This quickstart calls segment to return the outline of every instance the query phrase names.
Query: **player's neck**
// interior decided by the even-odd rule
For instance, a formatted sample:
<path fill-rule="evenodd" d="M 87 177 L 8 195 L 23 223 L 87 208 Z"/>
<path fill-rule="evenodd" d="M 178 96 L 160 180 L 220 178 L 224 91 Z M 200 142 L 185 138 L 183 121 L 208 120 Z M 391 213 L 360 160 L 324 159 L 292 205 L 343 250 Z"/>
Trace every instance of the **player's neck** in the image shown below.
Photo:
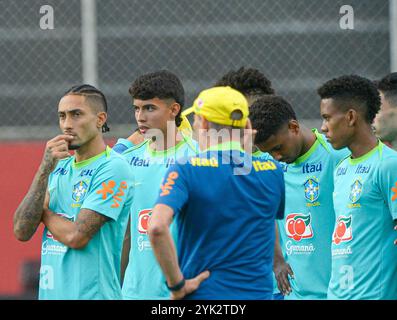
<path fill-rule="evenodd" d="M 156 151 L 164 151 L 174 147 L 181 141 L 183 140 L 183 137 L 177 132 L 176 127 L 175 128 L 164 133 L 163 131 L 163 137 L 155 137 L 151 143 L 150 145 L 151 149 L 155 150 Z"/>
<path fill-rule="evenodd" d="M 351 158 L 358 158 L 364 155 L 373 149 L 378 145 L 378 141 L 377 137 L 373 134 L 373 131 L 369 129 L 370 130 L 361 130 L 356 133 L 351 142 L 347 147 L 351 152 L 352 153 Z"/>
<path fill-rule="evenodd" d="M 99 135 L 93 139 L 80 147 L 80 148 L 76 150 L 74 155 L 75 157 L 75 162 L 77 163 L 91 158 L 105 151 L 106 149 L 106 145 L 103 139 L 102 135 Z"/>
<path fill-rule="evenodd" d="M 200 143 L 202 141 L 199 141 L 200 147 L 201 150 L 205 150 L 209 148 L 214 147 L 221 144 L 225 144 L 235 142 L 241 144 L 241 140 L 238 138 L 231 136 L 233 137 L 227 137 L 226 135 L 221 137 L 220 137 L 216 135 L 214 136 L 207 136 L 206 139 L 202 139 L 206 142 L 204 143 L 206 144 Z"/>
<path fill-rule="evenodd" d="M 301 156 L 303 155 L 312 147 L 316 140 L 317 139 L 315 134 L 308 128 L 304 126 L 301 126 L 300 128 L 302 136 L 302 148 L 299 156 Z"/>

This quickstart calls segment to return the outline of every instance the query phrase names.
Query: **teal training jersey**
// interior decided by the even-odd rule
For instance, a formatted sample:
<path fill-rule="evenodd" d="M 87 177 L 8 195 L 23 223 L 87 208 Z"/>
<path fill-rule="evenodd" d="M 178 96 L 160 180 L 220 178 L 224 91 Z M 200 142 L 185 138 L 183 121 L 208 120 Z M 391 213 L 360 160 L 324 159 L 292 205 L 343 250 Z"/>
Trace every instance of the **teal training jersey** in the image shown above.
<path fill-rule="evenodd" d="M 198 143 L 187 137 L 183 137 L 185 138 L 174 147 L 162 152 L 153 151 L 150 147 L 148 141 L 125 151 L 124 155 L 133 169 L 134 175 L 136 181 L 135 186 L 134 201 L 131 207 L 131 247 L 129 257 L 129 262 L 125 273 L 122 291 L 124 299 L 167 299 L 171 296 L 165 284 L 165 278 L 157 261 L 152 250 L 147 231 L 148 222 L 152 213 L 152 209 L 158 197 L 158 191 L 168 167 L 181 157 L 185 157 L 193 155 L 198 152 Z M 170 228 L 176 241 L 176 235 L 175 224 L 173 223 Z"/>
<path fill-rule="evenodd" d="M 347 158 L 340 163 L 335 172 L 335 185 L 334 200 L 336 216 L 336 221 L 332 241 L 332 273 L 328 293 L 328 299 L 397 299 L 397 248 L 393 243 L 397 233 L 393 229 L 397 213 L 397 153 L 379 141 L 378 146 L 362 157 L 354 159 Z"/>
<path fill-rule="evenodd" d="M 332 148 L 323 135 L 319 134 L 316 129 L 311 130 L 316 136 L 316 140 L 310 149 L 293 163 L 284 165 L 284 173 L 286 188 L 286 198 L 284 219 L 278 222 L 279 233 L 281 238 L 280 243 L 284 256 L 294 272 L 294 279 L 290 279 L 292 291 L 290 295 L 285 296 L 285 299 L 326 299 L 328 286 L 331 273 L 331 239 L 335 218 L 332 196 L 333 188 L 333 171 L 337 164 L 350 153 L 346 148 L 338 152 Z"/>
<path fill-rule="evenodd" d="M 75 164 L 74 156 L 61 160 L 49 178 L 48 189 L 50 195 L 49 210 L 75 222 L 81 209 L 90 209 L 105 216 L 109 219 L 99 230 L 83 249 L 71 249 L 55 239 L 49 230 L 45 227 L 42 239 L 42 244 L 39 295 L 39 299 L 121 299 L 120 272 L 121 251 L 132 197 L 132 191 L 133 179 L 131 169 L 124 158 L 109 148 L 104 152 L 90 159 Z"/>

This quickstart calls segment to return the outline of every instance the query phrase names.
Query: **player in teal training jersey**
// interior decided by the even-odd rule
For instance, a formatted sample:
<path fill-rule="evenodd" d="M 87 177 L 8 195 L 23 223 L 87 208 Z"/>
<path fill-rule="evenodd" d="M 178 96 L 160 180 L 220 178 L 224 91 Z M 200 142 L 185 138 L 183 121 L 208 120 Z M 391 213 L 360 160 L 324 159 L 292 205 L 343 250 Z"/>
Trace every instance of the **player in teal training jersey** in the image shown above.
<path fill-rule="evenodd" d="M 106 100 L 102 92 L 89 85 L 74 86 L 65 93 L 58 106 L 59 123 L 63 134 L 56 137 L 47 143 L 43 159 L 29 191 L 17 209 L 14 216 L 14 233 L 19 240 L 26 241 L 33 235 L 42 220 L 45 226 L 42 242 L 39 293 L 39 299 L 121 299 L 120 272 L 121 251 L 127 223 L 129 208 L 132 198 L 132 172 L 125 159 L 105 145 L 102 134 L 106 129 L 107 109 Z M 69 155 L 69 150 L 75 150 L 74 156 Z"/>
<path fill-rule="evenodd" d="M 165 279 L 153 253 L 147 233 L 147 229 L 153 207 L 158 195 L 158 190 L 168 167 L 180 157 L 184 157 L 196 154 L 199 146 L 188 136 L 183 135 L 177 128 L 182 123 L 181 114 L 184 103 L 184 89 L 177 76 L 168 71 L 160 71 L 139 76 L 134 82 L 129 91 L 132 97 L 136 120 L 141 134 L 146 138 L 144 142 L 123 152 L 133 170 L 136 182 L 133 204 L 131 208 L 129 232 L 126 236 L 126 240 L 123 258 L 123 267 L 126 268 L 122 289 L 124 299 L 168 299 L 170 294 L 165 284 Z"/>
<path fill-rule="evenodd" d="M 261 150 L 269 153 L 277 160 L 283 163 L 285 178 L 286 192 L 285 215 L 283 220 L 278 221 L 278 229 L 282 246 L 282 256 L 279 251 L 275 256 L 274 269 L 280 288 L 285 293 L 291 293 L 285 299 L 326 299 L 329 280 L 331 273 L 331 238 L 335 217 L 332 200 L 333 184 L 333 171 L 337 163 L 347 155 L 348 150 L 338 151 L 334 150 L 325 140 L 324 136 L 318 133 L 316 129 L 311 130 L 302 125 L 298 121 L 294 111 L 288 102 L 279 96 L 267 96 L 257 100 L 250 108 L 250 117 L 253 128 L 257 130 L 255 141 L 256 146 Z M 287 259 L 288 265 L 284 261 L 283 256 Z M 287 278 L 293 275 L 292 279 Z"/>
<path fill-rule="evenodd" d="M 393 244 L 395 233 L 393 229 L 397 218 L 397 152 L 384 145 L 374 134 L 371 126 L 380 106 L 380 98 L 377 89 L 370 80 L 354 75 L 331 79 L 318 89 L 321 100 L 321 115 L 323 119 L 322 129 L 329 141 L 336 150 L 346 147 L 351 151 L 351 156 L 347 157 L 338 165 L 334 174 L 335 184 L 334 201 L 336 220 L 332 240 L 332 273 L 328 293 L 328 299 L 397 299 L 397 251 Z"/>

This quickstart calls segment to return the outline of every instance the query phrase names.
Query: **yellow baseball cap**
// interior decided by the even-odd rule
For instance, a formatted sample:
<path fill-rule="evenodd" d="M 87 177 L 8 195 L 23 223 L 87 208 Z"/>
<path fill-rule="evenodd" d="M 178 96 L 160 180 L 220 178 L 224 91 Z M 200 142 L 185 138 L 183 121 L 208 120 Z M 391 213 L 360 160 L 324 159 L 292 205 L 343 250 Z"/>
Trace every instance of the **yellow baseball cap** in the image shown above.
<path fill-rule="evenodd" d="M 232 126 L 244 128 L 246 124 L 249 115 L 248 102 L 242 93 L 228 86 L 215 87 L 202 91 L 198 96 L 191 107 L 182 112 L 183 117 L 193 112 L 204 117 L 209 121 L 215 123 L 228 126 Z"/>
<path fill-rule="evenodd" d="M 182 119 L 180 126 L 179 125 L 178 130 L 184 134 L 184 135 L 192 137 L 192 128 L 189 121 L 186 116 L 182 114 L 181 117 L 181 121 Z"/>

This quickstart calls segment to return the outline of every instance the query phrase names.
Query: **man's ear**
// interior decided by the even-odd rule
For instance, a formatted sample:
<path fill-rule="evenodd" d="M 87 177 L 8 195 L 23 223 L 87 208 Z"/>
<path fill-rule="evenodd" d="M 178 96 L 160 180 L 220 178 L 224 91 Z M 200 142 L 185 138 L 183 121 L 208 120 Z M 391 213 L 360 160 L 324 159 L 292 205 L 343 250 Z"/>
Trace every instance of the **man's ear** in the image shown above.
<path fill-rule="evenodd" d="M 102 128 L 102 127 L 105 123 L 107 120 L 107 113 L 105 112 L 98 112 L 97 115 L 97 126 L 98 128 Z"/>
<path fill-rule="evenodd" d="M 349 109 L 346 114 L 345 117 L 347 121 L 348 126 L 351 127 L 352 127 L 357 123 L 359 115 L 357 111 L 353 109 Z"/>
<path fill-rule="evenodd" d="M 209 130 L 209 121 L 203 116 L 199 116 L 200 118 L 201 124 L 201 128 L 207 130 Z"/>
<path fill-rule="evenodd" d="M 291 119 L 290 121 L 289 119 L 288 125 L 288 129 L 292 131 L 292 132 L 296 134 L 299 133 L 300 128 L 299 123 L 297 120 L 293 119 Z"/>
<path fill-rule="evenodd" d="M 181 109 L 181 107 L 179 103 L 175 102 L 171 104 L 170 109 L 173 116 L 176 117 L 180 111 Z"/>

